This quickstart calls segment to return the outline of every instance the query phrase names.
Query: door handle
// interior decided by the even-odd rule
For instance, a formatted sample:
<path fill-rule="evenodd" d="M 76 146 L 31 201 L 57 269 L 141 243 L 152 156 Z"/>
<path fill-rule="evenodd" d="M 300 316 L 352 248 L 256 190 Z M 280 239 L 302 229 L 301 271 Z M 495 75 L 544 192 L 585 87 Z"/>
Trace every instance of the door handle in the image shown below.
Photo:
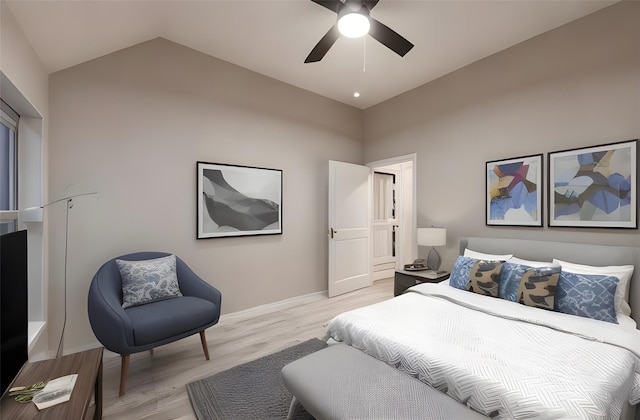
<path fill-rule="evenodd" d="M 330 238 L 332 239 L 334 238 L 334 234 L 338 234 L 336 233 L 338 232 L 331 227 L 330 230 Z"/>

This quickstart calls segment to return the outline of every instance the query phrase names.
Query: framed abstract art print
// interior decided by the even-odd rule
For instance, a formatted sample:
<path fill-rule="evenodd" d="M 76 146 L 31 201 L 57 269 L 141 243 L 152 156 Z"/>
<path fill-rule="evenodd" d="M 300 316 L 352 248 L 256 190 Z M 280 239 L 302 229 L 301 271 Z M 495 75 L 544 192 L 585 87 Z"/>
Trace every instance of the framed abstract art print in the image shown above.
<path fill-rule="evenodd" d="M 637 139 L 621 142 L 549 153 L 549 227 L 625 228 L 637 229 Z"/>
<path fill-rule="evenodd" d="M 486 225 L 519 226 L 530 226 L 541 227 L 543 223 L 542 214 L 542 180 L 543 166 L 542 154 L 486 162 Z"/>
<path fill-rule="evenodd" d="M 255 235 L 267 235 L 282 234 L 282 170 L 203 162 L 197 162 L 197 239 Z"/>

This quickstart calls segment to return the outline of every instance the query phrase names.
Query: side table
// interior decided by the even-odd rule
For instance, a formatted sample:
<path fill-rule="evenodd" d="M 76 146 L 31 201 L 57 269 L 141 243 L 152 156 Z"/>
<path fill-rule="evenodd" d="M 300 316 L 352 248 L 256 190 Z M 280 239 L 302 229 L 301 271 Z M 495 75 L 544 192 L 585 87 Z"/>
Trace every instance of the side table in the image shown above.
<path fill-rule="evenodd" d="M 0 411 L 2 418 L 13 419 L 55 419 L 76 420 L 93 418 L 94 419 L 102 419 L 102 364 L 103 348 L 102 347 L 63 356 L 59 358 L 25 363 L 10 387 L 28 385 L 42 381 L 46 381 L 67 375 L 77 373 L 78 377 L 69 401 L 39 411 L 33 403 L 19 403 L 5 393 L 0 402 Z"/>
<path fill-rule="evenodd" d="M 449 279 L 450 273 L 445 271 L 438 272 L 431 270 L 414 271 L 400 270 L 396 270 L 394 277 L 394 296 L 397 296 L 401 294 L 408 288 L 415 285 L 423 283 L 436 283 Z"/>

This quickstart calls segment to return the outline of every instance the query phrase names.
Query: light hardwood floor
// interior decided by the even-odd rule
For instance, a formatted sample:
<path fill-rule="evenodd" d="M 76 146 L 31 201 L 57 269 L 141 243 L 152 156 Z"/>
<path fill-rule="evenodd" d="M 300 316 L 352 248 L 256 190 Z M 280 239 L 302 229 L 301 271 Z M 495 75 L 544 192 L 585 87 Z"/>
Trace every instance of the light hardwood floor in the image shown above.
<path fill-rule="evenodd" d="M 332 318 L 342 312 L 385 300 L 393 297 L 393 279 L 384 279 L 376 282 L 370 287 L 329 299 L 325 297 L 314 295 L 281 308 L 270 310 L 260 309 L 222 316 L 220 322 L 206 331 L 210 360 L 206 362 L 198 335 L 155 349 L 153 353 L 145 352 L 131 356 L 127 393 L 122 397 L 118 397 L 120 369 L 120 357 L 105 351 L 103 378 L 103 418 L 108 420 L 145 419 L 163 420 L 174 419 L 196 420 L 184 386 L 190 382 L 204 378 L 237 365 L 253 360 L 314 337 L 321 339 L 325 333 L 325 325 Z"/>

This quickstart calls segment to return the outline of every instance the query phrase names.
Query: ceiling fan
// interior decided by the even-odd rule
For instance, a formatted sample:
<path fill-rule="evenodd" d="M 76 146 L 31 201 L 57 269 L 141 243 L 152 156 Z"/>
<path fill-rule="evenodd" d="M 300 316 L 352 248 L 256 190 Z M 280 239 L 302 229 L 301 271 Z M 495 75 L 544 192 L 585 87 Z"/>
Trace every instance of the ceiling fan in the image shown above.
<path fill-rule="evenodd" d="M 369 16 L 370 11 L 376 6 L 379 0 L 310 0 L 334 12 L 338 15 L 338 20 L 321 39 L 312 50 L 305 60 L 305 63 L 318 62 L 322 59 L 337 40 L 341 34 L 350 37 L 357 37 L 362 36 L 368 33 L 375 39 L 395 52 L 402 57 L 413 48 L 413 44 L 390 28 Z M 350 18 L 363 25 L 360 32 L 353 34 L 345 34 L 343 26 Z"/>

